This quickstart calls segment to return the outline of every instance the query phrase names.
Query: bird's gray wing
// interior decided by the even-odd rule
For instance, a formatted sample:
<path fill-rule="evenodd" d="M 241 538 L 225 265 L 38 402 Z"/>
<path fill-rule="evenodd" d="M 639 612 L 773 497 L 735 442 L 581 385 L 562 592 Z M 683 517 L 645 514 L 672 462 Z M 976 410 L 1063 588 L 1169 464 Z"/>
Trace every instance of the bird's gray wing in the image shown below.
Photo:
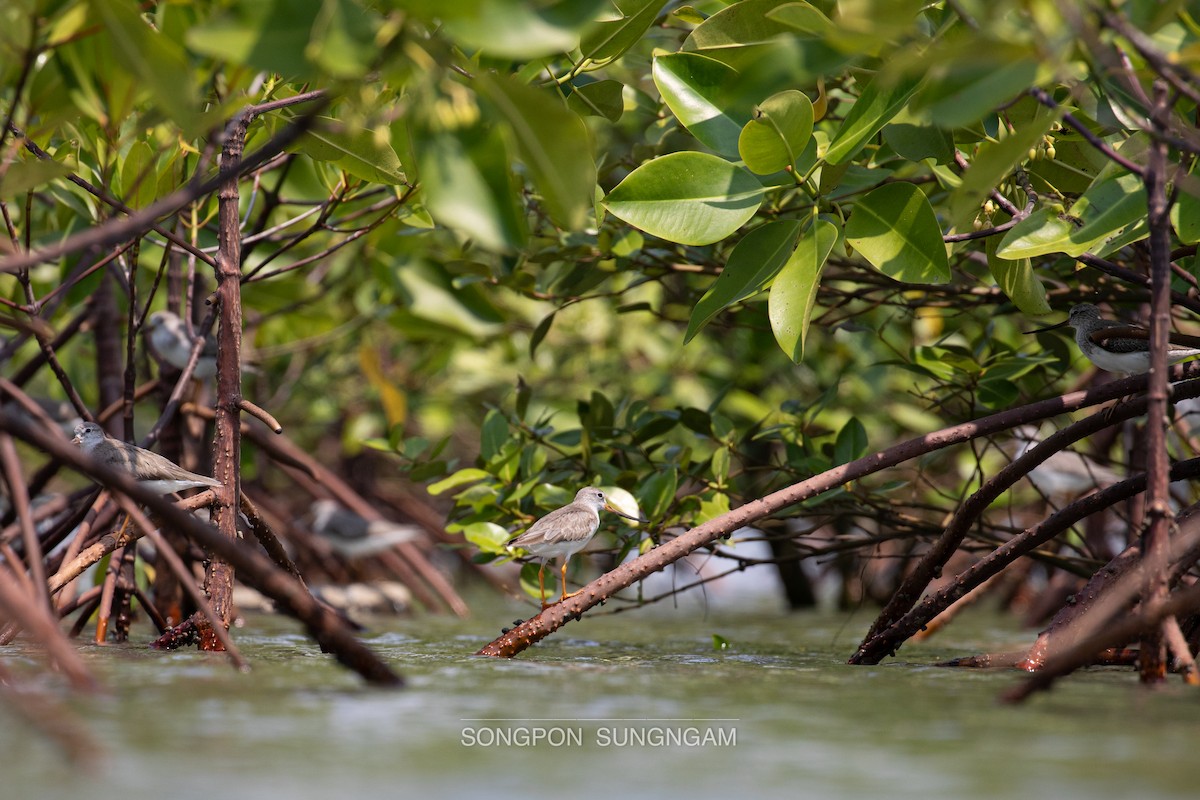
<path fill-rule="evenodd" d="M 549 513 L 536 521 L 524 532 L 509 542 L 511 546 L 523 547 L 536 543 L 557 541 L 559 537 L 557 533 L 562 526 L 565 518 L 579 510 L 566 505 Z"/>
<path fill-rule="evenodd" d="M 544 533 L 543 540 L 549 544 L 565 541 L 571 541 L 580 539 L 592 532 L 595 518 L 589 510 L 570 507 L 558 510 L 564 512 L 554 520 L 552 526 Z"/>

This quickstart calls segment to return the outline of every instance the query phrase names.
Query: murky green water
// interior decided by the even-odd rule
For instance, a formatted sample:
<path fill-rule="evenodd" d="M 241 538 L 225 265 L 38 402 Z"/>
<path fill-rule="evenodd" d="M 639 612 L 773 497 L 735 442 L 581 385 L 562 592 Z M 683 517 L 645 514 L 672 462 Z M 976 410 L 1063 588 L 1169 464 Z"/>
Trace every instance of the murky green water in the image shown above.
<path fill-rule="evenodd" d="M 870 619 L 828 615 L 703 616 L 660 609 L 575 622 L 515 661 L 498 661 L 469 655 L 525 610 L 511 606 L 464 621 L 428 617 L 377 621 L 367 638 L 410 682 L 404 691 L 370 690 L 315 649 L 289 621 L 255 617 L 236 636 L 255 669 L 249 674 L 236 674 L 222 658 L 190 651 L 162 654 L 137 646 L 86 648 L 85 657 L 112 690 L 107 696 L 70 700 L 104 751 L 98 773 L 73 776 L 55 749 L 0 710 L 4 798 L 261 798 L 518 797 L 722 798 L 761 797 L 826 798 L 1052 797 L 1057 798 L 1194 797 L 1199 773 L 1195 745 L 1200 696 L 1175 682 L 1160 692 L 1139 691 L 1130 673 L 1104 670 L 1079 675 L 1020 709 L 996 705 L 996 694 L 1019 678 L 1014 673 L 950 670 L 925 666 L 943 657 L 1015 647 L 1030 637 L 989 616 L 952 627 L 939 642 L 900 651 L 905 660 L 867 669 L 843 665 Z M 713 651 L 714 632 L 731 641 L 730 651 Z M 0 656 L 23 661 L 20 644 Z"/>

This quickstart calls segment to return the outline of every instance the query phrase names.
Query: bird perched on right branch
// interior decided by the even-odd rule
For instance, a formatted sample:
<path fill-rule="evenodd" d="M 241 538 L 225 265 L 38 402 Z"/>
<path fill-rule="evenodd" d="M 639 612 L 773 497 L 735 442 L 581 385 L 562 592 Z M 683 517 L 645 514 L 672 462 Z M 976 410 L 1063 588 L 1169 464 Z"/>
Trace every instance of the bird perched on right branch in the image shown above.
<path fill-rule="evenodd" d="M 1150 367 L 1150 331 L 1142 326 L 1104 318 L 1095 305 L 1085 303 L 1076 305 L 1070 310 L 1068 320 L 1027 333 L 1039 333 L 1067 325 L 1074 328 L 1076 342 L 1082 352 L 1093 364 L 1106 371 L 1131 375 L 1147 372 Z M 1170 332 L 1167 361 L 1172 364 L 1200 354 L 1200 337 Z"/>

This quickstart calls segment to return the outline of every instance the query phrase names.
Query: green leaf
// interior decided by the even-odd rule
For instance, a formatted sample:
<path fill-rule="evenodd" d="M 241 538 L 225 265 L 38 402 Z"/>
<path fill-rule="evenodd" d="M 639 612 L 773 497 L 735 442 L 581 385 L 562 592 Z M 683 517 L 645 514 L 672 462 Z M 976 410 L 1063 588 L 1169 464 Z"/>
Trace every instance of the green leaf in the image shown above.
<path fill-rule="evenodd" d="M 877 188 L 858 201 L 846 226 L 846 240 L 878 270 L 899 281 L 911 283 L 944 283 L 950 280 L 950 271 L 944 243 L 933 210 L 924 194 L 913 184 L 898 182 Z"/>
<path fill-rule="evenodd" d="M 818 9 L 806 2 L 787 2 L 768 12 L 769 18 L 786 25 L 802 35 L 816 39 L 822 39 L 832 32 L 835 27 L 828 17 Z"/>
<path fill-rule="evenodd" d="M 507 420 L 502 413 L 495 409 L 490 409 L 486 415 L 481 430 L 481 439 L 480 456 L 485 462 L 489 461 L 499 454 L 509 439 L 509 429 Z"/>
<path fill-rule="evenodd" d="M 149 90 L 168 117 L 183 130 L 188 138 L 199 133 L 201 118 L 197 110 L 200 106 L 185 51 L 179 44 L 156 31 L 142 17 L 136 4 L 129 0 L 92 0 L 89 4 L 95 19 L 99 20 L 113 44 L 112 51 L 113 57 L 136 78 L 139 84 Z"/>
<path fill-rule="evenodd" d="M 405 0 L 406 9 L 442 23 L 448 33 L 468 47 L 498 57 L 519 60 L 529 60 L 571 51 L 580 46 L 582 32 L 601 10 L 609 5 L 608 0 L 558 0 L 554 2 L 531 3 L 521 0 Z"/>
<path fill-rule="evenodd" d="M 1145 223 L 1147 208 L 1144 185 L 1139 177 L 1130 173 L 1111 174 L 1103 171 L 1090 188 L 1065 213 L 1058 207 L 1043 208 L 1035 212 L 1008 231 L 998 246 L 997 255 L 1004 259 L 1019 259 L 1059 252 L 1071 257 L 1076 257 L 1088 251 L 1101 255 L 1149 235 Z"/>
<path fill-rule="evenodd" d="M 557 312 L 551 312 L 542 319 L 535 328 L 530 340 L 529 347 L 529 355 L 532 360 L 539 345 L 549 331 L 554 321 Z"/>
<path fill-rule="evenodd" d="M 321 0 L 275 0 L 261 3 L 237 4 L 224 13 L 218 13 L 210 20 L 190 28 L 186 36 L 187 45 L 196 52 L 241 65 L 278 73 L 289 78 L 305 79 L 317 76 L 319 72 L 306 56 L 312 39 L 312 22 L 321 8 Z"/>
<path fill-rule="evenodd" d="M 1033 120 L 1021 126 L 1001 140 L 981 142 L 977 153 L 950 200 L 950 218 L 953 229 L 962 230 L 977 213 L 984 198 L 1021 163 L 1026 160 L 1029 149 L 1039 142 L 1062 112 L 1049 113 L 1039 110 Z"/>
<path fill-rule="evenodd" d="M 839 465 L 847 463 L 860 457 L 867 452 L 868 443 L 866 431 L 862 422 L 856 417 L 851 417 L 839 432 L 835 440 L 834 453 L 834 464 Z"/>
<path fill-rule="evenodd" d="M 799 363 L 804 354 L 805 344 L 822 272 L 829 256 L 839 237 L 839 228 L 828 220 L 817 219 L 811 228 L 802 235 L 793 253 L 775 279 L 770 291 L 768 303 L 769 318 L 776 339 L 782 349 L 794 362 Z"/>
<path fill-rule="evenodd" d="M 800 229 L 800 223 L 795 220 L 781 220 L 765 224 L 751 231 L 734 247 L 724 268 L 713 285 L 700 299 L 693 311 L 684 340 L 685 345 L 719 312 L 759 292 L 774 278 L 793 252 Z"/>
<path fill-rule="evenodd" d="M 584 59 L 595 61 L 605 61 L 617 58 L 640 40 L 656 18 L 666 0 L 617 0 L 615 4 L 621 13 L 619 17 L 597 21 L 584 31 L 580 43 L 580 49 Z"/>
<path fill-rule="evenodd" d="M 406 183 L 406 177 L 396 152 L 390 144 L 390 131 L 386 127 L 375 130 L 361 128 L 330 117 L 320 117 L 317 124 L 297 142 L 296 149 L 314 159 L 332 162 L 348 173 L 367 182 L 400 185 Z"/>
<path fill-rule="evenodd" d="M 437 482 L 427 487 L 428 494 L 437 495 L 462 485 L 490 478 L 491 474 L 482 469 L 474 468 L 467 468 L 456 472 Z"/>
<path fill-rule="evenodd" d="M 569 230 L 578 230 L 584 226 L 591 214 L 596 183 L 596 167 L 591 155 L 591 144 L 585 124 L 579 116 L 564 107 L 559 99 L 544 92 L 503 78 L 480 75 L 477 83 L 507 123 L 515 138 L 519 155 L 541 193 L 547 209 L 554 220 Z"/>
<path fill-rule="evenodd" d="M 505 546 L 511 537 L 510 531 L 495 523 L 483 521 L 471 523 L 463 527 L 462 531 L 466 540 L 474 545 L 484 552 L 491 553 L 503 553 L 507 551 Z"/>
<path fill-rule="evenodd" d="M 603 117 L 611 122 L 619 121 L 624 110 L 623 92 L 625 87 L 620 82 L 608 79 L 597 81 L 593 80 L 585 81 L 585 76 L 580 76 L 575 84 L 570 86 L 571 91 L 567 98 L 568 107 L 579 115 Z"/>
<path fill-rule="evenodd" d="M 1200 161 L 1194 161 L 1188 175 L 1179 179 L 1177 183 L 1179 190 L 1178 201 L 1171 207 L 1171 220 L 1179 239 L 1185 244 L 1200 242 Z"/>
<path fill-rule="evenodd" d="M 752 218 L 761 203 L 764 188 L 748 171 L 714 155 L 694 152 L 681 152 L 666 155 L 643 164 L 627 176 L 604 199 L 605 207 L 617 217 L 646 232 L 677 243 L 696 245 L 710 244 L 726 238 Z"/>
<path fill-rule="evenodd" d="M 1000 409 L 1009 407 L 1018 400 L 1019 392 L 1017 386 L 1009 380 L 984 378 L 979 382 L 977 396 L 980 402 L 989 409 Z"/>
<path fill-rule="evenodd" d="M 1000 54 L 988 54 L 982 58 L 977 54 L 971 54 L 969 62 L 965 58 L 949 67 L 938 65 L 949 72 L 938 80 L 931 80 L 916 101 L 918 107 L 928 107 L 928 113 L 936 124 L 947 129 L 962 127 L 976 122 L 986 114 L 994 111 L 1033 85 L 1038 71 L 1038 62 L 1032 58 L 1007 58 Z"/>
<path fill-rule="evenodd" d="M 997 257 L 996 252 L 999 242 L 996 236 L 986 238 L 985 247 L 989 269 L 1000 288 L 1022 313 L 1035 316 L 1051 312 L 1045 288 L 1034 272 L 1031 260 L 1027 258 L 1011 260 Z"/>
<path fill-rule="evenodd" d="M 795 35 L 795 30 L 785 23 L 773 19 L 768 15 L 782 5 L 783 0 L 741 0 L 722 9 L 697 26 L 688 36 L 682 47 L 683 51 L 700 53 L 723 62 L 736 69 L 742 66 L 752 66 L 769 53 L 778 49 L 785 39 Z"/>
<path fill-rule="evenodd" d="M 673 501 L 677 488 L 677 474 L 675 470 L 669 467 L 656 472 L 642 482 L 639 493 L 640 505 L 649 519 L 660 519 L 665 517 Z"/>
<path fill-rule="evenodd" d="M 508 156 L 499 132 L 494 126 L 489 131 L 477 126 L 470 129 L 433 132 L 419 152 L 419 172 L 427 209 L 440 224 L 460 231 L 488 249 L 502 251 L 517 248 L 525 239 L 525 221 L 515 203 L 517 189 L 508 170 Z"/>
<path fill-rule="evenodd" d="M 863 90 L 844 120 L 826 152 L 825 159 L 829 164 L 839 164 L 849 160 L 902 109 L 920 86 L 921 77 L 903 76 L 899 78 L 881 70 Z"/>
<path fill-rule="evenodd" d="M 695 53 L 677 53 L 657 56 L 654 60 L 652 71 L 654 81 L 665 103 L 684 127 L 705 145 L 723 155 L 734 157 L 738 152 L 738 138 L 745 120 L 749 118 L 749 113 L 742 114 L 736 109 L 738 97 L 738 73 L 721 62 Z"/>
<path fill-rule="evenodd" d="M 0 199 L 10 200 L 38 187 L 71 173 L 71 169 L 65 165 L 52 160 L 31 159 L 14 161 L 0 176 Z"/>
<path fill-rule="evenodd" d="M 1095 182 L 1071 207 L 1071 215 L 1082 220 L 1083 224 L 1070 233 L 1071 247 L 1064 252 L 1073 257 L 1089 251 L 1098 250 L 1103 241 L 1117 237 L 1126 227 L 1146 218 L 1148 210 L 1144 183 L 1139 176 L 1125 172 L 1115 175 L 1102 172 Z"/>
<path fill-rule="evenodd" d="M 806 95 L 796 90 L 788 90 L 772 96 L 755 109 L 754 116 L 742 129 L 738 141 L 738 152 L 748 168 L 757 174 L 770 174 L 795 164 L 812 134 L 813 124 L 813 105 Z"/>
<path fill-rule="evenodd" d="M 949 131 L 933 125 L 923 125 L 910 122 L 892 122 L 882 129 L 883 138 L 889 146 L 905 159 L 916 162 L 930 157 L 938 164 L 947 164 L 954 159 L 954 144 L 953 137 Z"/>
<path fill-rule="evenodd" d="M 1070 235 L 1076 226 L 1059 205 L 1036 210 L 1008 231 L 998 244 L 996 254 L 999 258 L 1012 260 L 1030 258 L 1050 253 L 1061 252 L 1069 245 Z"/>
<path fill-rule="evenodd" d="M 136 209 L 143 208 L 152 203 L 155 198 L 157 183 L 155 165 L 156 153 L 145 140 L 139 140 L 131 146 L 125 158 L 120 165 L 121 197 L 126 205 Z"/>

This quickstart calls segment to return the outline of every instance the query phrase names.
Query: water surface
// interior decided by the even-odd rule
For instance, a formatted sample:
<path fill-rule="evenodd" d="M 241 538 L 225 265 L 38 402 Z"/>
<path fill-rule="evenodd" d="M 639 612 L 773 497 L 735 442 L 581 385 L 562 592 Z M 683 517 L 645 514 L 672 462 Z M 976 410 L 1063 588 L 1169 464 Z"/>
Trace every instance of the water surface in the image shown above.
<path fill-rule="evenodd" d="M 458 797 L 659 798 L 687 793 L 690 798 L 788 797 L 987 798 L 1040 796 L 1057 798 L 1194 797 L 1197 778 L 1195 735 L 1200 696 L 1176 682 L 1154 692 L 1141 690 L 1129 671 L 1091 670 L 1018 708 L 1000 706 L 994 698 L 1021 677 L 1012 671 L 951 670 L 929 666 L 942 658 L 1019 647 L 1033 638 L 1000 618 L 977 614 L 927 644 L 904 647 L 899 658 L 874 668 L 844 664 L 870 621 L 869 615 L 755 613 L 724 616 L 661 608 L 576 621 L 515 660 L 484 659 L 470 655 L 529 608 L 492 601 L 468 621 L 426 616 L 373 620 L 365 639 L 409 681 L 404 691 L 370 689 L 310 644 L 291 621 L 251 616 L 235 636 L 254 669 L 239 675 L 223 657 L 188 650 L 165 654 L 144 648 L 150 632 L 135 629 L 136 645 L 99 647 L 83 645 L 85 657 L 110 690 L 98 697 L 70 697 L 53 677 L 39 676 L 32 682 L 67 699 L 103 750 L 97 772 L 75 775 L 52 745 L 22 729 L 8 712 L 0 711 L 5 797 L 116 799 L 281 797 L 291 800 L 417 796 Z M 0 654 L 19 668 L 30 656 L 20 643 Z M 730 641 L 729 650 L 714 650 L 713 633 Z"/>

